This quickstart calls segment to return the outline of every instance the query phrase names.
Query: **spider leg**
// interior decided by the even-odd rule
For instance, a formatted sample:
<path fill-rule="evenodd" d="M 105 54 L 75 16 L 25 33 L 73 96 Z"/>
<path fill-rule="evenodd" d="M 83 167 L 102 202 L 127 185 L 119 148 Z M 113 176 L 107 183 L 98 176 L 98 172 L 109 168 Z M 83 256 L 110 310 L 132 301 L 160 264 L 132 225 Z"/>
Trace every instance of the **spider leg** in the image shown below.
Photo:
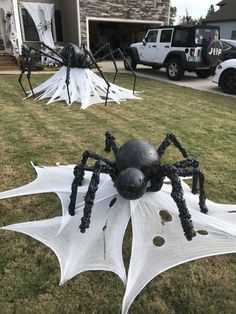
<path fill-rule="evenodd" d="M 87 53 L 91 59 L 94 65 L 95 65 L 101 76 L 103 78 L 107 85 L 107 89 L 105 101 L 105 107 L 107 104 L 108 98 L 110 86 L 110 84 L 105 77 L 103 73 L 97 63 L 94 57 L 90 51 L 88 51 L 85 47 L 84 49 L 85 53 Z"/>
<path fill-rule="evenodd" d="M 71 104 L 71 100 L 69 88 L 70 80 L 70 70 L 71 66 L 72 52 L 72 47 L 69 52 L 68 59 L 67 67 L 66 76 L 66 80 L 65 80 L 67 91 L 69 104 Z"/>
<path fill-rule="evenodd" d="M 92 168 L 91 167 L 81 166 L 83 165 L 79 164 L 77 165 L 76 165 L 73 172 L 74 174 L 74 179 L 72 183 L 71 188 L 70 202 L 68 207 L 68 211 L 71 216 L 74 216 L 75 214 L 75 209 L 77 194 L 78 186 L 81 186 L 82 184 L 83 179 L 84 175 L 84 170 L 90 170 L 91 172 Z"/>
<path fill-rule="evenodd" d="M 24 74 L 26 70 L 23 70 L 22 68 L 20 75 L 18 79 L 18 81 L 26 97 L 28 96 L 26 91 L 22 83 L 22 79 L 23 75 Z"/>
<path fill-rule="evenodd" d="M 206 205 L 206 198 L 204 185 L 205 183 L 205 177 L 202 171 L 200 170 L 199 165 L 199 161 L 193 158 L 194 159 L 187 159 L 177 163 L 173 164 L 176 168 L 181 168 L 179 169 L 178 170 L 178 174 L 183 177 L 187 176 L 191 176 L 193 177 L 192 182 L 192 193 L 196 195 L 198 191 L 197 188 L 198 180 L 199 182 L 199 206 L 201 210 L 201 212 L 206 213 L 208 212 L 208 209 Z M 184 169 L 188 167 L 192 167 L 194 169 Z"/>
<path fill-rule="evenodd" d="M 173 133 L 167 133 L 167 134 L 165 138 L 157 150 L 158 153 L 161 159 L 162 156 L 165 152 L 168 147 L 173 143 L 175 147 L 179 149 L 179 150 L 182 154 L 184 158 L 188 158 L 188 156 L 187 151 L 183 148 L 182 144 L 181 144 Z"/>
<path fill-rule="evenodd" d="M 35 98 L 35 96 L 32 86 L 30 78 L 31 78 L 31 65 L 29 61 L 27 76 L 28 81 L 30 88 L 33 98 Z"/>
<path fill-rule="evenodd" d="M 176 203 L 179 210 L 179 215 L 184 234 L 188 241 L 192 240 L 193 237 L 196 236 L 196 233 L 193 226 L 190 213 L 189 212 L 184 198 L 184 194 L 178 174 L 178 169 L 172 165 L 164 165 L 160 167 L 160 171 L 163 175 L 168 177 L 171 181 L 172 186 L 172 190 L 171 195 L 174 200 Z"/>
<path fill-rule="evenodd" d="M 109 50 L 108 54 L 104 55 L 103 57 L 96 60 L 98 62 L 99 62 L 105 59 L 109 56 L 110 56 L 114 65 L 115 69 L 115 74 L 113 79 L 113 83 L 114 83 L 117 76 L 118 70 L 114 55 L 118 53 L 122 58 L 125 64 L 128 66 L 132 73 L 134 77 L 133 88 L 133 93 L 134 95 L 136 84 L 136 75 L 133 69 L 129 63 L 127 61 L 121 49 L 119 48 L 116 49 L 112 51 L 110 47 L 110 45 L 107 49 Z"/>
<path fill-rule="evenodd" d="M 113 82 L 114 84 L 118 71 L 118 70 L 114 56 L 113 52 L 110 47 L 110 44 L 106 44 L 103 46 L 95 52 L 94 57 L 96 58 L 96 62 L 100 62 L 104 60 L 108 57 L 111 57 L 113 64 L 115 68 L 115 74 L 113 78 Z M 107 53 L 101 57 L 97 58 L 96 57 L 97 54 L 101 52 L 102 51 L 108 51 L 108 53 Z"/>
<path fill-rule="evenodd" d="M 93 171 L 94 167 L 92 166 L 87 166 L 87 162 L 89 158 L 91 158 L 97 161 L 101 161 L 106 165 L 106 169 L 104 166 L 103 172 L 106 173 L 110 174 L 111 178 L 114 178 L 115 174 L 115 170 L 114 163 L 107 159 L 102 157 L 99 155 L 95 153 L 91 152 L 87 150 L 83 153 L 81 162 L 76 165 L 74 169 L 74 175 L 75 177 L 72 183 L 71 189 L 70 202 L 68 208 L 69 214 L 73 216 L 75 213 L 75 209 L 76 201 L 78 186 L 81 186 L 84 178 L 85 170 L 89 171 Z"/>
<path fill-rule="evenodd" d="M 96 193 L 100 180 L 100 174 L 102 170 L 102 169 L 105 165 L 102 161 L 98 160 L 95 164 L 94 167 L 93 172 L 89 186 L 88 190 L 85 196 L 85 200 L 84 213 L 82 218 L 81 219 L 81 225 L 79 226 L 81 233 L 85 233 L 86 229 L 89 228 L 90 223 L 90 219 L 93 205 L 94 205 L 94 201 Z"/>
<path fill-rule="evenodd" d="M 66 79 L 65 81 L 67 89 L 67 92 L 69 104 L 71 104 L 71 100 L 69 88 L 70 80 L 70 61 L 67 66 L 66 75 Z"/>
<path fill-rule="evenodd" d="M 23 57 L 22 64 L 22 68 L 18 81 L 19 82 L 24 93 L 26 97 L 28 96 L 26 91 L 24 87 L 23 88 L 22 79 L 24 73 L 27 72 L 27 77 L 29 84 L 33 96 L 34 98 L 34 93 L 32 87 L 30 79 L 31 74 L 30 61 L 30 56 L 32 48 L 28 48 L 27 46 L 23 45 L 22 48 L 22 53 Z"/>
<path fill-rule="evenodd" d="M 66 65 L 67 63 L 67 62 L 63 57 L 59 55 L 51 49 L 50 50 L 56 54 L 54 55 L 56 55 L 62 59 L 60 60 L 59 60 L 53 56 L 48 54 L 48 53 L 45 52 L 38 48 L 31 47 L 30 49 L 35 51 L 46 57 L 51 59 L 59 63 L 61 64 L 59 65 Z M 44 46 L 48 48 L 50 48 L 44 44 L 44 45 L 41 43 L 43 42 L 39 43 Z M 64 61 L 61 61 L 62 60 Z"/>
<path fill-rule="evenodd" d="M 64 58 L 58 53 L 53 49 L 47 45 L 43 42 L 40 42 L 40 45 L 45 48 L 52 52 L 54 54 L 58 57 L 63 60 L 64 64 L 65 63 L 68 61 Z M 60 62 L 60 60 L 56 59 L 51 56 L 47 55 L 50 57 L 54 60 Z M 42 50 L 41 53 L 43 53 Z"/>
<path fill-rule="evenodd" d="M 130 69 L 134 78 L 133 87 L 133 93 L 134 95 L 136 84 L 136 75 L 133 69 L 126 59 L 121 49 L 119 48 L 115 49 L 112 53 L 112 55 L 116 53 L 119 53 L 127 67 Z"/>
<path fill-rule="evenodd" d="M 115 141 L 115 138 L 113 134 L 111 133 L 113 132 L 107 131 L 105 134 L 106 138 L 105 142 L 105 146 L 104 151 L 109 152 L 110 152 L 112 148 L 112 150 L 115 156 L 116 156 L 118 149 L 119 149 Z"/>

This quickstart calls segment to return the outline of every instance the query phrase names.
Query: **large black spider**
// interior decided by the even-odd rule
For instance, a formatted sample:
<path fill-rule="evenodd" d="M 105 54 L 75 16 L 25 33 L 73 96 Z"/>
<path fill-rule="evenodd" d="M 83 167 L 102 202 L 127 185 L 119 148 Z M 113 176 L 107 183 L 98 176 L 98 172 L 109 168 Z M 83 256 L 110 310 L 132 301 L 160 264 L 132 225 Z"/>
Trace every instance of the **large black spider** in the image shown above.
<path fill-rule="evenodd" d="M 111 161 L 95 153 L 88 151 L 83 153 L 81 162 L 76 165 L 74 169 L 74 179 L 72 183 L 69 210 L 70 215 L 75 215 L 75 206 L 78 186 L 82 185 L 85 170 L 93 172 L 88 190 L 85 196 L 84 214 L 81 220 L 80 230 L 83 234 L 89 226 L 92 208 L 94 204 L 95 195 L 98 188 L 100 173 L 105 173 L 110 175 L 118 192 L 124 199 L 131 200 L 139 199 L 146 192 L 152 192 L 159 191 L 162 187 L 164 178 L 168 176 L 172 185 L 172 191 L 171 195 L 176 203 L 179 210 L 179 215 L 183 230 L 187 240 L 191 240 L 196 234 L 193 227 L 190 214 L 187 208 L 181 183 L 179 176 L 187 177 L 192 175 L 192 193 L 197 194 L 197 186 L 199 182 L 199 204 L 201 212 L 205 213 L 209 212 L 205 203 L 206 198 L 205 194 L 204 185 L 205 178 L 199 167 L 199 161 L 194 158 L 189 159 L 186 151 L 173 133 L 168 133 L 163 141 L 157 150 L 150 144 L 142 140 L 133 139 L 125 143 L 119 148 L 112 133 L 106 131 L 105 149 L 106 153 L 112 150 L 115 156 L 115 161 Z M 164 153 L 171 143 L 177 147 L 185 159 L 179 162 L 161 165 L 160 161 Z M 94 166 L 87 166 L 88 157 L 96 160 Z"/>
<path fill-rule="evenodd" d="M 65 46 L 59 53 L 53 49 L 42 42 L 40 44 L 40 48 L 28 47 L 24 45 L 22 48 L 22 62 L 21 73 L 18 80 L 27 98 L 28 95 L 21 82 L 23 73 L 27 72 L 27 76 L 30 87 L 33 96 L 34 98 L 34 94 L 30 80 L 31 74 L 31 52 L 35 51 L 48 58 L 50 58 L 61 66 L 66 66 L 67 68 L 65 82 L 66 84 L 69 103 L 71 103 L 69 88 L 70 80 L 70 68 L 91 68 L 95 66 L 103 79 L 106 82 L 107 88 L 105 100 L 105 106 L 107 103 L 110 85 L 97 63 L 109 57 L 111 58 L 115 68 L 115 74 L 113 80 L 114 84 L 118 71 L 118 69 L 115 60 L 114 55 L 118 53 L 123 59 L 125 63 L 130 69 L 134 77 L 133 90 L 133 94 L 135 90 L 136 78 L 135 73 L 123 54 L 122 50 L 118 48 L 112 51 L 109 44 L 106 44 L 101 47 L 93 54 L 83 46 L 79 47 L 74 44 L 70 43 Z M 103 53 L 103 57 L 96 58 Z M 46 52 L 48 50 L 50 54 Z"/>

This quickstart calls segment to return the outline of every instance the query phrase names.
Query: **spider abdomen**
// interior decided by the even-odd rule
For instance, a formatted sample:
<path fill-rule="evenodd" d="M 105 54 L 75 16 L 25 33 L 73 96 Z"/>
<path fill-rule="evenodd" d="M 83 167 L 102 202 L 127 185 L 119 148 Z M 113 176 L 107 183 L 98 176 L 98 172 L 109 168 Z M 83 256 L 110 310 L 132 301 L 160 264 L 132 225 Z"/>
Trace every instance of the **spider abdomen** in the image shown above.
<path fill-rule="evenodd" d="M 84 51 L 79 47 L 71 43 L 69 43 L 63 48 L 60 54 L 65 61 L 66 59 L 68 63 L 70 57 L 70 67 L 73 68 L 88 68 L 90 65 L 90 61 L 91 61 L 88 55 L 86 55 Z"/>
<path fill-rule="evenodd" d="M 141 140 L 135 140 L 131 140 L 122 145 L 119 149 L 116 155 L 116 165 L 118 173 L 124 169 L 131 167 L 141 170 L 144 174 L 147 179 L 149 178 L 156 172 L 160 165 L 160 159 L 158 154 L 156 150 L 152 145 L 145 141 Z"/>

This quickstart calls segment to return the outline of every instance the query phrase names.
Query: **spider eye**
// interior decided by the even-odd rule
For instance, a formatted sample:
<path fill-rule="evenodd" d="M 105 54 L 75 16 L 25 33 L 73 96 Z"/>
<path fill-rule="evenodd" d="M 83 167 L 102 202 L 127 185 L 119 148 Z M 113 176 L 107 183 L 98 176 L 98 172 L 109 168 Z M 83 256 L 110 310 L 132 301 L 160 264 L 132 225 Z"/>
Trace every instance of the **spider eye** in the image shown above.
<path fill-rule="evenodd" d="M 133 200 L 137 199 L 141 197 L 142 197 L 145 192 L 147 187 L 147 183 L 144 174 L 139 169 L 135 168 L 126 168 L 119 173 L 116 180 L 116 187 L 118 192 L 124 199 Z"/>

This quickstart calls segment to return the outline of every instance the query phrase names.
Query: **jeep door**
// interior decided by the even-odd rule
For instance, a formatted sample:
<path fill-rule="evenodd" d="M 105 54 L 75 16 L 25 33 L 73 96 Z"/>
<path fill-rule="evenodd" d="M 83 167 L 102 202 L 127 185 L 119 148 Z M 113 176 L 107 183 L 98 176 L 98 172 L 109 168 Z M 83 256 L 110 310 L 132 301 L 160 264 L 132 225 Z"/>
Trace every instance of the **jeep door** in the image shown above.
<path fill-rule="evenodd" d="M 158 49 L 157 50 L 156 62 L 162 64 L 164 63 L 166 57 L 171 50 L 171 45 L 173 33 L 173 29 L 167 28 L 169 29 L 162 29 L 159 35 Z"/>
<path fill-rule="evenodd" d="M 154 62 L 157 52 L 157 42 L 158 30 L 154 30 L 156 29 L 152 30 L 149 30 L 146 35 L 142 45 L 139 48 L 139 57 L 141 61 L 146 62 Z"/>

